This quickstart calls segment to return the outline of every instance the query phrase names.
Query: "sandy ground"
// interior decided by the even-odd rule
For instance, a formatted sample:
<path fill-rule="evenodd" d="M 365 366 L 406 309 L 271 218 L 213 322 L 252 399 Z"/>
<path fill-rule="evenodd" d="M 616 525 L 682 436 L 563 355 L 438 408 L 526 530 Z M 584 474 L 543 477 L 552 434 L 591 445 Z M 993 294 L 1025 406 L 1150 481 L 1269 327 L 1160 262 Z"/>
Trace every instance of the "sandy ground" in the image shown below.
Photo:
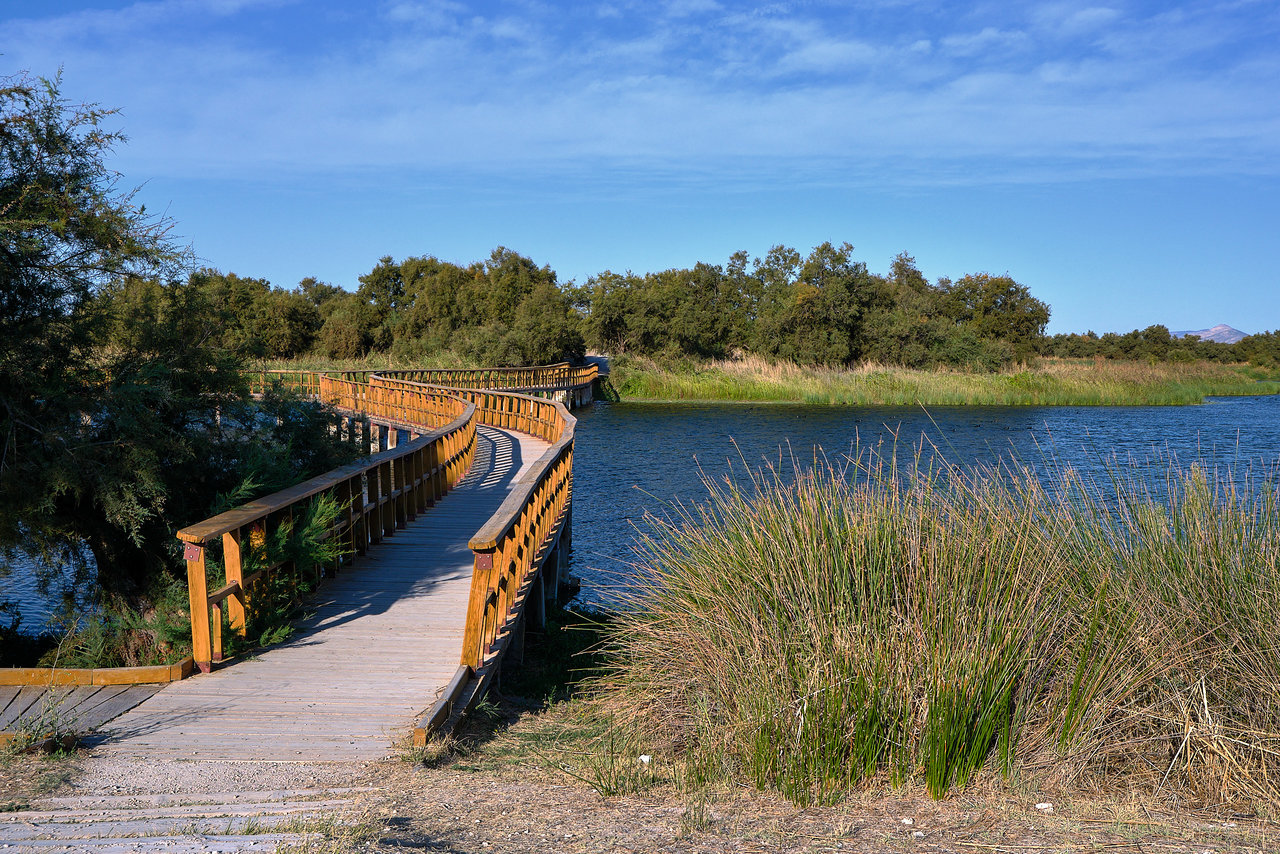
<path fill-rule="evenodd" d="M 374 787 L 354 811 L 346 837 L 309 841 L 297 851 L 436 852 L 697 852 L 1034 852 L 1280 852 L 1280 826 L 1254 816 L 1161 809 L 1135 795 L 1063 794 L 1013 790 L 1004 784 L 980 786 L 935 802 L 919 789 L 876 789 L 854 793 L 835 806 L 800 808 L 773 794 L 742 787 L 717 787 L 684 792 L 658 756 L 644 766 L 637 757 L 618 756 L 618 764 L 636 764 L 620 773 L 584 756 L 582 739 L 565 738 L 566 727 L 555 711 L 543 716 L 507 708 L 510 717 L 473 742 L 368 766 L 355 785 Z M 620 782 L 625 793 L 602 795 L 600 790 Z"/>
<path fill-rule="evenodd" d="M 1160 810 L 1137 797 L 1059 796 L 992 788 L 971 789 L 938 802 L 913 789 L 858 791 L 836 806 L 800 808 L 771 793 L 729 786 L 683 792 L 659 756 L 644 765 L 637 757 L 619 756 L 606 768 L 584 754 L 582 739 L 566 738 L 567 728 L 554 711 L 541 715 L 506 706 L 504 719 L 490 721 L 466 738 L 430 751 L 365 765 L 341 763 L 321 769 L 263 768 L 257 782 L 275 785 L 340 787 L 359 792 L 334 825 L 286 844 L 282 850 L 300 852 L 690 852 L 1020 852 L 1280 852 L 1280 826 L 1253 816 Z M 0 761 L 0 811 L 21 810 L 57 795 L 129 791 L 118 768 L 101 767 L 91 754 L 64 758 L 8 757 Z M 225 766 L 234 779 L 203 781 L 213 789 L 246 785 L 245 768 Z M 164 770 L 151 768 L 145 776 L 164 776 Z M 611 785 L 625 791 L 602 796 Z"/>

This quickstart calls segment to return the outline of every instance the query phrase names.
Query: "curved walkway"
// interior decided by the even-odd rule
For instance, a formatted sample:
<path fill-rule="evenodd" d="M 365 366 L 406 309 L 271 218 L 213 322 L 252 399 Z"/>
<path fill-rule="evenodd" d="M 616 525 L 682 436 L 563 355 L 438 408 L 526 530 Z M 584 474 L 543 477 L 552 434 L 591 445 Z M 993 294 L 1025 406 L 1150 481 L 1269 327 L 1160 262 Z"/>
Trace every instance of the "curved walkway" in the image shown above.
<path fill-rule="evenodd" d="M 174 683 L 101 730 L 94 739 L 95 755 L 155 759 L 294 761 L 368 760 L 389 755 L 456 672 L 474 563 L 467 541 L 504 500 L 513 482 L 548 448 L 547 443 L 524 434 L 479 427 L 473 470 L 442 500 L 321 587 L 312 614 L 289 641 L 214 672 Z"/>

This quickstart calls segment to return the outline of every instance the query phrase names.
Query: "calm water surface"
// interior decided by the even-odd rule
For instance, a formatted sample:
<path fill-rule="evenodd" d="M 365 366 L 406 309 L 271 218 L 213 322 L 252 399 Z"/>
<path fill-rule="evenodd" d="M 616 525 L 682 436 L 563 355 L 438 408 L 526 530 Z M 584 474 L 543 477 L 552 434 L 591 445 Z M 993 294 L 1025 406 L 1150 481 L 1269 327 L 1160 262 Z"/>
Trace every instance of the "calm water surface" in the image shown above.
<path fill-rule="evenodd" d="M 646 513 L 663 514 L 672 501 L 695 501 L 706 494 L 698 470 L 715 479 L 769 463 L 791 472 L 791 459 L 812 462 L 817 448 L 833 461 L 849 454 L 856 440 L 864 450 L 879 444 L 888 452 L 896 442 L 900 456 L 909 458 L 923 439 L 956 465 L 1015 459 L 1047 473 L 1050 458 L 1087 473 L 1101 474 L 1110 458 L 1164 470 L 1160 458 L 1171 455 L 1184 465 L 1199 460 L 1240 471 L 1280 463 L 1280 396 L 1209 399 L 1204 405 L 1176 407 L 938 407 L 851 407 L 721 404 L 600 404 L 577 411 L 573 524 L 573 570 L 584 582 L 580 598 L 589 603 L 608 599 L 606 589 L 618 572 L 625 572 Z"/>
<path fill-rule="evenodd" d="M 842 407 L 782 405 L 600 404 L 578 411 L 573 522 L 573 571 L 585 582 L 581 598 L 589 603 L 606 600 L 611 577 L 626 569 L 646 513 L 663 514 L 672 501 L 695 501 L 705 494 L 698 471 L 716 479 L 770 462 L 789 472 L 792 459 L 812 462 L 816 448 L 834 461 L 849 453 L 856 440 L 864 448 L 897 445 L 904 458 L 923 440 L 935 446 L 952 464 L 987 463 L 1014 458 L 1045 471 L 1047 458 L 1096 475 L 1113 456 L 1162 470 L 1161 455 L 1172 455 L 1185 464 L 1198 460 L 1242 470 L 1280 462 L 1280 396 L 1211 399 L 1199 407 L 937 407 L 926 411 L 918 407 Z M 20 564 L 9 578 L 0 580 L 0 598 L 21 602 L 26 628 L 40 628 L 48 613 L 37 604 L 31 569 Z"/>

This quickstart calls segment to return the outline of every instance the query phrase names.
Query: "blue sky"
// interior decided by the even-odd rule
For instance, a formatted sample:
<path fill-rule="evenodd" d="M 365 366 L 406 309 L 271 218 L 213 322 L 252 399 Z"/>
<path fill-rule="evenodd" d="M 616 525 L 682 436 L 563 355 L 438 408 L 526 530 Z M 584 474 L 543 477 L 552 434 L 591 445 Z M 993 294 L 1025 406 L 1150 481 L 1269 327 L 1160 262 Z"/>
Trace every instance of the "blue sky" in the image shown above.
<path fill-rule="evenodd" d="M 1280 3 L 1270 2 L 953 4 L 906 0 L 752 3 L 682 0 L 661 3 L 433 2 L 303 2 L 299 0 L 11 0 L 0 7 L 0 73 L 62 74 L 66 96 L 121 109 L 116 122 L 129 138 L 111 162 L 148 205 L 176 221 L 175 234 L 208 265 L 289 287 L 308 274 L 349 288 L 383 256 L 433 255 L 465 264 L 504 244 L 578 282 L 605 269 L 642 272 L 724 260 L 737 249 L 759 256 L 779 242 L 805 251 L 824 240 L 848 241 L 875 272 L 905 249 L 930 279 L 976 272 L 1008 273 L 1053 307 L 1050 331 L 1125 331 L 1161 322 L 1177 330 L 1225 322 L 1251 333 L 1280 327 Z"/>

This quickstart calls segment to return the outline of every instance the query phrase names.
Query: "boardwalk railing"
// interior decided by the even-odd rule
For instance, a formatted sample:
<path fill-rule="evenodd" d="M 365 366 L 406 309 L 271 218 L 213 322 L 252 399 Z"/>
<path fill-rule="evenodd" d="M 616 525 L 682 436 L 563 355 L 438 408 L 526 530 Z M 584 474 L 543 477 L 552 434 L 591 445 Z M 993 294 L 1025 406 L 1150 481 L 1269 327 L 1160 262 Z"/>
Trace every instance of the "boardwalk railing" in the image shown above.
<path fill-rule="evenodd" d="M 488 390 L 569 390 L 591 385 L 598 377 L 597 365 L 572 366 L 568 362 L 545 366 L 509 368 L 455 369 L 429 369 L 378 371 L 378 375 L 388 379 L 398 379 L 459 389 Z"/>
<path fill-rule="evenodd" d="M 262 567 L 245 575 L 245 553 L 260 550 L 277 528 L 301 515 L 319 495 L 333 496 L 341 515 L 327 536 L 339 539 L 344 553 L 361 554 L 435 502 L 469 471 L 475 450 L 475 405 L 457 397 L 424 389 L 413 395 L 401 395 L 398 422 L 419 435 L 406 442 L 177 531 L 187 568 L 195 665 L 206 672 L 223 657 L 222 629 L 224 609 L 229 629 L 244 637 L 254 584 L 266 574 L 286 568 L 280 564 Z M 313 384 L 319 395 L 336 407 L 363 412 L 362 403 L 379 410 L 391 405 L 380 391 L 362 397 L 358 384 L 317 375 Z M 210 573 L 220 565 L 221 585 L 210 592 Z"/>
<path fill-rule="evenodd" d="M 476 417 L 485 425 L 523 432 L 540 437 L 552 445 L 513 488 L 507 499 L 468 543 L 473 552 L 473 576 L 460 665 L 478 671 L 497 650 L 497 644 L 525 602 L 541 568 L 555 550 L 568 518 L 571 504 L 573 447 L 576 421 L 562 403 L 510 392 L 454 389 L 450 392 L 469 400 L 476 408 Z M 427 387 L 416 382 L 377 375 L 371 378 L 371 385 L 395 392 Z"/>
<path fill-rule="evenodd" d="M 245 548 L 263 542 L 270 531 L 298 513 L 319 494 L 332 495 L 343 510 L 330 535 L 339 538 L 350 554 L 361 553 L 429 506 L 466 474 L 474 457 L 476 423 L 536 435 L 552 445 L 518 482 L 497 512 L 472 537 L 473 575 L 459 671 L 445 696 L 450 705 L 461 685 L 499 659 L 535 585 L 542 585 L 542 569 L 568 538 L 572 485 L 572 458 L 575 420 L 561 403 L 524 394 L 478 387 L 482 384 L 529 390 L 576 390 L 590 385 L 597 376 L 596 366 L 575 367 L 564 364 L 531 368 L 376 372 L 272 372 L 262 374 L 260 391 L 272 380 L 285 383 L 347 414 L 358 414 L 417 435 L 411 441 L 178 531 L 187 563 L 196 665 L 206 671 L 222 657 L 223 610 L 231 630 L 244 635 L 254 580 L 281 567 L 266 567 L 247 577 L 243 572 Z M 208 570 L 221 564 L 223 585 L 209 593 Z"/>
<path fill-rule="evenodd" d="M 506 368 L 453 369 L 416 369 L 339 371 L 323 372 L 270 370 L 251 372 L 249 376 L 251 388 L 254 392 L 261 392 L 272 382 L 284 382 L 304 393 L 314 396 L 318 393 L 316 386 L 318 377 L 323 376 L 366 384 L 373 376 L 457 389 L 488 390 L 572 390 L 590 386 L 599 377 L 596 364 L 577 366 L 565 362 L 550 365 Z"/>

